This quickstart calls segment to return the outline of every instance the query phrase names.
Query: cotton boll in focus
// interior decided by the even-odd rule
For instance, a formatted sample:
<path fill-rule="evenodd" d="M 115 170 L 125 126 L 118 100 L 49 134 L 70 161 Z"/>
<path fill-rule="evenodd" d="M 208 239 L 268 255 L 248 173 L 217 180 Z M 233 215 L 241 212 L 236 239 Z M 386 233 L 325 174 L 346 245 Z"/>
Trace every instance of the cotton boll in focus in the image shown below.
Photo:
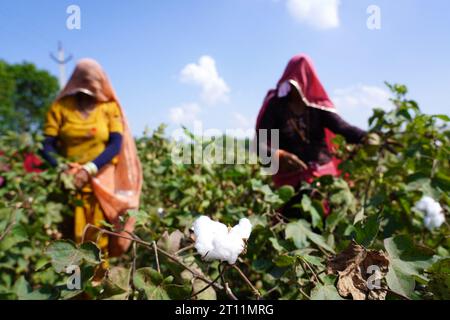
<path fill-rule="evenodd" d="M 213 241 L 216 236 L 221 235 L 225 235 L 228 231 L 227 227 L 223 224 L 216 222 L 205 216 L 201 216 L 194 222 L 193 226 L 193 230 L 196 236 L 196 240 L 195 247 L 202 257 L 206 256 L 208 253 L 213 251 L 214 249 Z"/>
<path fill-rule="evenodd" d="M 226 261 L 231 264 L 235 264 L 240 254 L 244 251 L 245 247 L 244 239 L 248 239 L 250 237 L 252 226 L 248 219 L 241 219 L 240 223 L 230 230 L 223 224 L 212 220 L 208 217 L 202 216 L 195 221 L 193 225 L 193 230 L 196 236 L 196 240 L 195 247 L 205 261 L 211 261 L 215 260 Z"/>
<path fill-rule="evenodd" d="M 207 255 L 207 260 L 215 260 L 226 261 L 230 264 L 236 264 L 237 259 L 244 249 L 245 245 L 243 239 L 236 236 L 229 234 L 226 235 L 220 235 L 214 239 L 213 243 L 214 247 L 213 251 Z"/>
<path fill-rule="evenodd" d="M 239 224 L 232 228 L 230 232 L 232 234 L 234 234 L 238 236 L 242 239 L 249 239 L 252 230 L 252 226 L 249 220 L 245 218 L 244 218 L 240 220 Z"/>

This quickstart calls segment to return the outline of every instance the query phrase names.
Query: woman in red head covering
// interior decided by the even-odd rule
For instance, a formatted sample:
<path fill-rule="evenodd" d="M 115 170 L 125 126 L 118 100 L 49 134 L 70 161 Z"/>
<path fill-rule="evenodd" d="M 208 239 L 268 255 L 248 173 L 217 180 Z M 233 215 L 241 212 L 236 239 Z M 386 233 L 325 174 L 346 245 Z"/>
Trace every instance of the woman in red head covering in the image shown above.
<path fill-rule="evenodd" d="M 368 135 L 366 132 L 345 122 L 338 114 L 334 105 L 327 94 L 318 77 L 310 58 L 304 55 L 297 55 L 291 59 L 283 75 L 278 83 L 277 88 L 270 91 L 267 95 L 257 120 L 257 135 L 259 150 L 263 149 L 270 152 L 275 160 L 279 162 L 279 169 L 272 177 L 277 188 L 289 184 L 297 189 L 302 181 L 312 182 L 314 178 L 326 175 L 338 176 L 339 172 L 337 167 L 338 161 L 333 156 L 332 139 L 336 133 L 344 136 L 349 143 L 363 143 Z M 268 147 L 263 145 L 262 139 L 258 138 L 261 129 L 272 130 L 279 129 L 279 147 L 275 149 L 269 140 Z"/>

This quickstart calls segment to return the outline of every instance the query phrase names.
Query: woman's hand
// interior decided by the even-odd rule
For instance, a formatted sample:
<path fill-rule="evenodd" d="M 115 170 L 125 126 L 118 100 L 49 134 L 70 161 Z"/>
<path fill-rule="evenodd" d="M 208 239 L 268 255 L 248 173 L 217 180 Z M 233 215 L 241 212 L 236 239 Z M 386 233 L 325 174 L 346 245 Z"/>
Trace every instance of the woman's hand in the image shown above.
<path fill-rule="evenodd" d="M 75 175 L 74 176 L 74 184 L 77 189 L 81 190 L 89 181 L 90 176 L 89 175 L 87 171 L 83 169 L 79 169 Z"/>
<path fill-rule="evenodd" d="M 280 149 L 276 151 L 276 156 L 279 162 L 279 167 L 281 172 L 286 172 L 302 170 L 307 170 L 308 168 L 306 164 L 295 155 L 286 151 Z"/>

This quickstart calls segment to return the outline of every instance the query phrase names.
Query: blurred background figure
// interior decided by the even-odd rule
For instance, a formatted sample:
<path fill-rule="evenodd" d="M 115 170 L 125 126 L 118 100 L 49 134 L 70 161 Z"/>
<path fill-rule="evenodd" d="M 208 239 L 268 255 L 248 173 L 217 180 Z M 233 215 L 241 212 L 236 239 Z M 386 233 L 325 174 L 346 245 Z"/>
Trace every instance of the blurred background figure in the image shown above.
<path fill-rule="evenodd" d="M 279 172 L 273 175 L 273 181 L 277 187 L 289 185 L 297 189 L 302 181 L 311 183 L 315 178 L 326 175 L 339 176 L 338 166 L 339 161 L 333 157 L 333 145 L 332 140 L 335 133 L 344 136 L 349 143 L 362 143 L 369 140 L 375 144 L 378 137 L 349 124 L 341 118 L 321 83 L 313 66 L 311 59 L 304 55 L 297 55 L 290 60 L 283 75 L 277 84 L 277 88 L 268 92 L 257 119 L 256 130 L 265 129 L 270 130 L 279 129 L 279 149 L 273 149 L 269 142 L 267 146 L 258 141 L 259 150 L 264 150 L 271 155 L 273 160 L 279 163 Z"/>
<path fill-rule="evenodd" d="M 74 211 L 74 238 L 77 243 L 84 241 L 97 241 L 106 259 L 110 256 L 119 256 L 129 248 L 130 242 L 124 239 L 111 238 L 103 234 L 97 240 L 98 230 L 85 228 L 89 224 L 102 228 L 105 221 L 115 226 L 117 231 L 125 233 L 133 231 L 134 220 L 130 219 L 122 226 L 118 218 L 129 209 L 138 208 L 142 182 L 142 172 L 134 141 L 125 116 L 109 80 L 99 64 L 92 59 L 84 59 L 78 63 L 72 76 L 48 112 L 44 129 L 45 138 L 43 156 L 51 165 L 60 167 L 61 171 L 72 176 L 77 193 Z M 58 163 L 56 155 L 61 156 L 67 164 Z M 107 261 L 103 267 L 107 268 Z"/>

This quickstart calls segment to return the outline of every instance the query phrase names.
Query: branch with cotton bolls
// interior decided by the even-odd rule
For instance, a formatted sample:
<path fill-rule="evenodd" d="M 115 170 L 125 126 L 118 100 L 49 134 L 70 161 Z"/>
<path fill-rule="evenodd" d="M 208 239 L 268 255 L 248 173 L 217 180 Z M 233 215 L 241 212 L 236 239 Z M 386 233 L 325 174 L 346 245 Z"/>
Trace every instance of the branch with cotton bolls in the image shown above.
<path fill-rule="evenodd" d="M 208 262 L 217 260 L 221 262 L 219 266 L 219 277 L 214 281 L 218 281 L 220 277 L 224 283 L 223 275 L 230 266 L 236 270 L 239 274 L 251 288 L 258 300 L 261 295 L 258 290 L 252 284 L 239 267 L 236 266 L 236 262 L 241 254 L 245 253 L 248 239 L 251 237 L 252 225 L 249 220 L 245 218 L 241 219 L 237 225 L 231 228 L 219 222 L 211 220 L 208 216 L 201 216 L 194 221 L 192 228 L 196 237 L 194 247 L 201 256 L 203 260 Z M 229 263 L 221 271 L 220 266 L 225 263 Z M 222 284 L 227 287 L 226 283 Z"/>

